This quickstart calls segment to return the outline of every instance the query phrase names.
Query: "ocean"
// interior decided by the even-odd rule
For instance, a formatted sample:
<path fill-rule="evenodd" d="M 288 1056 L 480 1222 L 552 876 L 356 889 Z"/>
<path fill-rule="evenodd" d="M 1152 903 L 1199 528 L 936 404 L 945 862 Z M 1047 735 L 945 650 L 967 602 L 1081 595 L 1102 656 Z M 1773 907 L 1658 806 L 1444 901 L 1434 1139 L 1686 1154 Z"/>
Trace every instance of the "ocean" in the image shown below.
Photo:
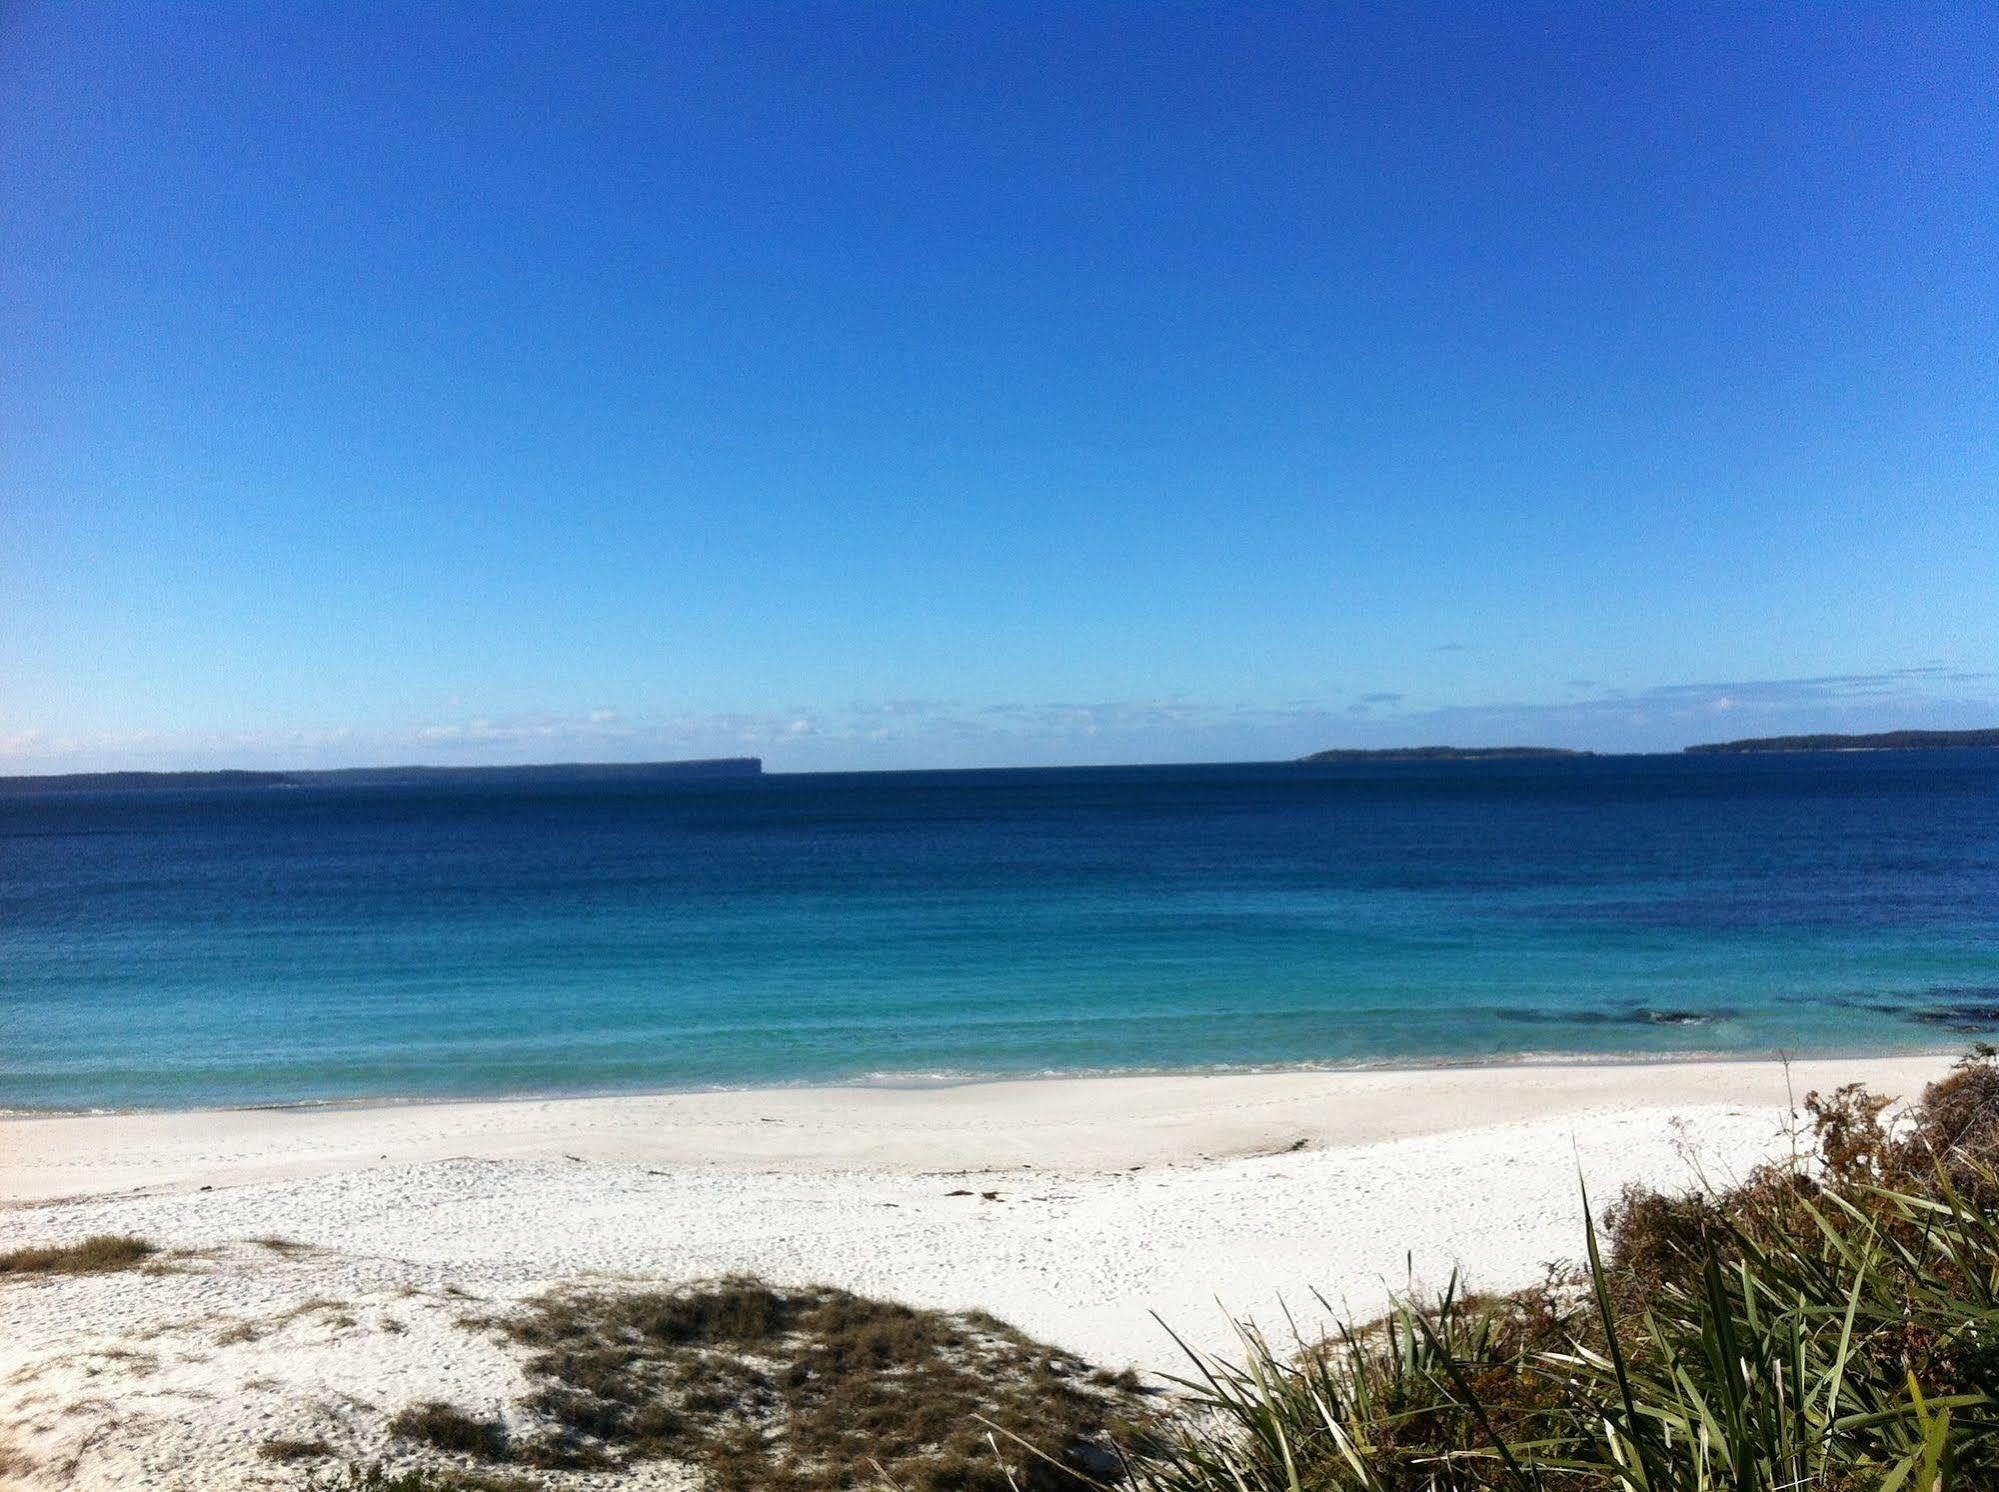
<path fill-rule="evenodd" d="M 1304 766 L 1298 764 L 812 775 L 650 784 L 341 786 L 0 796 L 0 1108 L 160 1108 L 830 1083 L 938 1083 L 993 1076 L 1493 1061 L 1941 1051 L 1999 1032 L 1999 751 Z"/>

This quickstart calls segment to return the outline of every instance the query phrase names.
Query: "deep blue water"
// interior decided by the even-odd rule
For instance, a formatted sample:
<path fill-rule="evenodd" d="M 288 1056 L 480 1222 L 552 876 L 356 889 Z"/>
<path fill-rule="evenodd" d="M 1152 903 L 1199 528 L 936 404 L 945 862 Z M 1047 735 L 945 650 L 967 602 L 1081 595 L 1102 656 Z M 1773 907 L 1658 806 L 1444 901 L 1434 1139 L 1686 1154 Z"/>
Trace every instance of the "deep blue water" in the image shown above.
<path fill-rule="evenodd" d="M 1497 1059 L 1525 1054 L 1820 1053 L 1949 1048 L 1999 1028 L 1999 751 L 1334 767 L 1262 766 L 800 776 L 611 788 L 312 788 L 0 797 L 0 1107 L 164 1106 L 868 1080 L 917 1081 L 990 1074 Z"/>

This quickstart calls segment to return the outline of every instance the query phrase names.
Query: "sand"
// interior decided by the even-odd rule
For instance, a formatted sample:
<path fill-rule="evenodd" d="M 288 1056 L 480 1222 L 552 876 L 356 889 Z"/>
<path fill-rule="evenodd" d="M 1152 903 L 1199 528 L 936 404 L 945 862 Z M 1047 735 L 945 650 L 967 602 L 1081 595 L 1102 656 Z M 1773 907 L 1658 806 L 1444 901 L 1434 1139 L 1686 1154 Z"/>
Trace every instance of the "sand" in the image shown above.
<path fill-rule="evenodd" d="M 368 1108 L 0 1119 L 0 1248 L 129 1231 L 180 1251 L 161 1271 L 0 1283 L 0 1456 L 10 1447 L 21 1487 L 297 1487 L 299 1476 L 256 1455 L 265 1438 L 326 1439 L 347 1454 L 397 1460 L 382 1420 L 409 1401 L 444 1397 L 477 1412 L 502 1412 L 526 1387 L 512 1349 L 462 1321 L 581 1277 L 678 1281 L 749 1271 L 779 1283 L 825 1283 L 921 1305 L 982 1308 L 1104 1365 L 1176 1371 L 1181 1359 L 1159 1318 L 1202 1348 L 1227 1350 L 1229 1311 L 1276 1324 L 1286 1306 L 1311 1326 L 1315 1291 L 1362 1315 L 1405 1286 L 1437 1287 L 1459 1266 L 1493 1289 L 1522 1285 L 1581 1248 L 1582 1179 L 1600 1204 L 1631 1180 L 1669 1186 L 1726 1180 L 1791 1145 L 1793 1097 L 1853 1080 L 1907 1096 L 1947 1068 L 1944 1057 L 1795 1063 L 1724 1062 L 1053 1080 L 928 1090 L 801 1090 Z"/>

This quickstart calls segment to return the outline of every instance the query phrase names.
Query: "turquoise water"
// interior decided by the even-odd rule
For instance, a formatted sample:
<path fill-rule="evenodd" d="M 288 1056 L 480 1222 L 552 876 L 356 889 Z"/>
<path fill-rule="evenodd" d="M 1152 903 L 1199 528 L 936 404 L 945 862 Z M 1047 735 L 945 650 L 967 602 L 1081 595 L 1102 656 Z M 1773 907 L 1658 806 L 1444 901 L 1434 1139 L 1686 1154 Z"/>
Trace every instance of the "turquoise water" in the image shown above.
<path fill-rule="evenodd" d="M 0 797 L 0 1107 L 148 1107 L 858 1081 L 939 1082 L 983 1075 L 1619 1055 L 1821 1053 L 1947 1048 L 1999 1029 L 1999 752 L 1332 766 L 1260 766 L 821 776 L 587 787 L 317 788 Z"/>

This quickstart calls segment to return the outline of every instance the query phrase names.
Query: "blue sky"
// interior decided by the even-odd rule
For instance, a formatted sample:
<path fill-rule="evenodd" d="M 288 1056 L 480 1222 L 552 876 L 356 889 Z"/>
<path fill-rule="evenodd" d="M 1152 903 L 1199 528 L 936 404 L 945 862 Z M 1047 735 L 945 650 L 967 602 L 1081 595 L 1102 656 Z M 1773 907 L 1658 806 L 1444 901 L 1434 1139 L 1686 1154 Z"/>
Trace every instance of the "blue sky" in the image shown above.
<path fill-rule="evenodd" d="M 1329 745 L 1539 742 L 1640 750 L 1777 730 L 1999 725 L 1999 20 L 1989 7 L 1610 7 L 19 4 L 0 11 L 0 769 L 643 758 L 755 751 L 774 769 L 1277 757 Z"/>

